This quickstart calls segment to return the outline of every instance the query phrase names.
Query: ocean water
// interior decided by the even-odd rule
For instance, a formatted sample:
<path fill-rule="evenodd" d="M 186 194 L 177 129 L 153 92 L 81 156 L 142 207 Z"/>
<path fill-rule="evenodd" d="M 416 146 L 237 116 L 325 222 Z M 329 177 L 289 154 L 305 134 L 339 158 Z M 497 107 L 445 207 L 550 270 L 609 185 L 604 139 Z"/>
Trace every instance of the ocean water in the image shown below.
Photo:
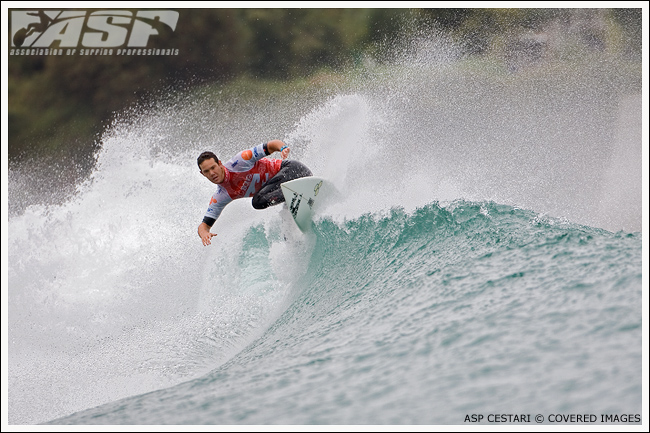
<path fill-rule="evenodd" d="M 75 186 L 75 193 L 52 204 L 24 192 L 38 190 L 39 169 L 9 171 L 8 292 L 8 424 L 375 425 L 468 424 L 467 415 L 520 414 L 552 424 L 570 414 L 591 414 L 598 417 L 642 414 L 642 358 L 644 279 L 642 220 L 642 101 L 636 73 L 620 74 L 621 66 L 604 61 L 578 65 L 561 73 L 539 66 L 514 75 L 472 67 L 443 56 L 407 56 L 392 68 L 371 67 L 351 84 L 314 85 L 315 92 L 252 98 L 192 91 L 125 113 L 104 131 L 92 175 Z M 299 233 L 283 205 L 256 212 L 245 199 L 231 203 L 211 231 L 219 235 L 205 248 L 195 233 L 214 187 L 199 174 L 195 161 L 201 150 L 213 150 L 225 159 L 241 149 L 278 137 L 291 145 L 293 156 L 333 183 L 340 194 L 316 214 L 312 233 Z"/>
<path fill-rule="evenodd" d="M 598 229 L 541 219 L 532 212 L 489 202 L 478 203 L 459 201 L 445 208 L 434 202 L 409 214 L 396 208 L 385 215 L 367 215 L 340 225 L 327 218 L 317 223 L 303 273 L 286 286 L 290 298 L 276 312 L 277 317 L 259 337 L 209 373 L 181 384 L 90 409 L 52 422 L 69 424 L 463 424 L 467 414 L 598 414 L 641 414 L 641 238 L 639 234 L 614 234 Z M 273 290 L 271 269 L 259 270 L 275 243 L 263 226 L 251 227 L 243 238 L 237 271 L 251 279 L 243 285 L 248 303 L 266 302 Z M 283 252 L 282 261 L 302 261 L 302 250 L 297 257 Z M 215 329 L 214 340 L 229 338 L 228 333 Z"/>

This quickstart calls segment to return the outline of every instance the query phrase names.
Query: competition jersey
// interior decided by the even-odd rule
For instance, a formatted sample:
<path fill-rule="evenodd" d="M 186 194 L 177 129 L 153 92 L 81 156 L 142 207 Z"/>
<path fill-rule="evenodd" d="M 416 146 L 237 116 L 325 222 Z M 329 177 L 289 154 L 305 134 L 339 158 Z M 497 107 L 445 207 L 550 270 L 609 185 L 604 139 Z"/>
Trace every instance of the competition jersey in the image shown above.
<path fill-rule="evenodd" d="M 261 189 L 264 184 L 276 174 L 281 169 L 282 160 L 265 158 L 268 155 L 265 142 L 253 148 L 241 152 L 224 164 L 225 170 L 225 178 L 212 196 L 209 206 L 203 220 L 207 225 L 212 226 L 226 205 L 237 198 L 251 197 Z"/>

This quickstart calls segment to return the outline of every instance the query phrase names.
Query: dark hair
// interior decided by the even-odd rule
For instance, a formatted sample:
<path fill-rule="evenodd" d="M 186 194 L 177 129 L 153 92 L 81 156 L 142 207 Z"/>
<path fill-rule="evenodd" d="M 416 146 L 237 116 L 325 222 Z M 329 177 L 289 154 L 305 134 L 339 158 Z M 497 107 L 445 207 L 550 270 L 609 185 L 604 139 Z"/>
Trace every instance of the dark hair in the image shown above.
<path fill-rule="evenodd" d="M 201 153 L 197 159 L 197 163 L 200 169 L 200 167 L 201 163 L 209 159 L 214 159 L 216 163 L 219 163 L 219 159 L 217 157 L 214 153 L 209 151 L 204 151 L 206 152 Z"/>

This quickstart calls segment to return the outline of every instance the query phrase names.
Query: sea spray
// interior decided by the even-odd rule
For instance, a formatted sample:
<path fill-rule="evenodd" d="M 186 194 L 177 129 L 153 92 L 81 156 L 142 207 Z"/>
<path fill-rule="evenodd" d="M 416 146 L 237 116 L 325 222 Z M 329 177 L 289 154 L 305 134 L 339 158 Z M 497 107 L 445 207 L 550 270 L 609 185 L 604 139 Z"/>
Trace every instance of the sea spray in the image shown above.
<path fill-rule="evenodd" d="M 602 411 L 632 413 L 640 410 L 640 360 L 641 222 L 639 189 L 618 187 L 639 183 L 636 133 L 641 124 L 639 72 L 613 58 L 595 62 L 543 62 L 512 73 L 493 61 L 424 54 L 395 57 L 393 65 L 367 63 L 363 71 L 342 84 L 253 97 L 212 88 L 168 96 L 150 105 L 122 113 L 102 134 L 93 170 L 83 181 L 43 198 L 44 185 L 66 180 L 49 174 L 57 168 L 36 162 L 9 171 L 8 343 L 9 349 L 9 422 L 19 424 L 44 422 L 130 396 L 139 396 L 58 422 L 160 423 L 460 423 L 466 411 Z M 314 237 L 299 238 L 280 207 L 256 212 L 246 200 L 231 203 L 212 229 L 218 235 L 211 247 L 202 247 L 196 232 L 214 187 L 198 173 L 196 158 L 203 150 L 213 150 L 222 158 L 276 137 L 291 145 L 291 157 L 306 163 L 314 173 L 328 178 L 345 194 L 317 217 Z M 439 47 L 420 41 L 411 47 Z"/>

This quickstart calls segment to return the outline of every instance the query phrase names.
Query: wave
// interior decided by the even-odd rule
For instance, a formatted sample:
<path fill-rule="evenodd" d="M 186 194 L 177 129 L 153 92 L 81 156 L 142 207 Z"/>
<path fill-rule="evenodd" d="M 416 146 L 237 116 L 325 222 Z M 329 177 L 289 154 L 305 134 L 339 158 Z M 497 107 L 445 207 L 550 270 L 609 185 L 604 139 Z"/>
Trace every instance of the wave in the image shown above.
<path fill-rule="evenodd" d="M 263 396 L 302 405 L 286 395 L 261 392 L 258 386 L 280 387 L 283 379 L 297 395 L 310 387 L 310 380 L 291 380 L 292 367 L 310 373 L 331 398 L 330 412 L 341 414 L 340 421 L 355 422 L 351 411 L 338 412 L 336 396 L 359 403 L 348 405 L 367 421 L 430 421 L 400 405 L 406 419 L 367 402 L 362 389 L 388 406 L 409 385 L 421 401 L 450 387 L 462 389 L 465 405 L 475 403 L 467 376 L 483 377 L 478 365 L 498 372 L 500 363 L 485 351 L 475 355 L 495 362 L 473 365 L 460 348 L 488 347 L 504 358 L 511 349 L 523 363 L 532 361 L 509 340 L 528 338 L 508 330 L 522 329 L 537 337 L 525 346 L 536 360 L 547 358 L 540 350 L 570 349 L 553 335 L 553 320 L 560 317 L 571 332 L 565 340 L 578 345 L 595 375 L 595 359 L 629 372 L 637 369 L 641 234 L 639 141 L 635 134 L 641 118 L 639 95 L 625 95 L 624 79 L 604 64 L 589 65 L 588 80 L 530 74 L 494 78 L 467 70 L 464 65 L 419 63 L 371 70 L 348 84 L 271 97 L 219 96 L 218 89 L 178 95 L 122 115 L 104 131 L 91 175 L 72 186 L 67 175 L 51 176 L 57 166 L 35 163 L 9 169 L 8 274 L 9 421 L 17 424 L 43 422 L 130 396 L 168 389 L 173 393 L 205 382 L 242 388 L 241 400 L 229 396 L 231 415 L 216 418 L 199 410 L 193 415 L 170 410 L 170 421 L 235 422 L 246 397 L 265 407 Z M 293 157 L 336 185 L 343 197 L 323 210 L 311 235 L 303 238 L 280 208 L 257 212 L 244 200 L 231 203 L 215 225 L 216 243 L 204 249 L 195 234 L 213 188 L 199 173 L 195 164 L 197 154 L 209 149 L 226 158 L 245 148 L 277 137 L 291 144 Z M 610 375 L 633 391 L 619 398 L 622 413 L 636 406 L 635 372 Z M 577 341 L 582 323 L 597 339 L 598 355 Z M 621 360 L 609 358 L 617 332 L 629 339 Z M 301 417 L 279 416 L 279 421 L 317 422 L 317 413 L 306 409 Z M 271 414 L 261 409 L 247 421 L 269 423 Z M 241 365 L 258 383 L 235 380 Z M 317 394 L 306 393 L 304 403 L 318 407 Z M 127 421 L 157 421 L 130 412 Z M 443 373 L 426 377 L 420 363 Z M 563 359 L 552 357 L 538 366 L 550 368 Z M 215 390 L 207 385 L 192 401 Z M 416 402 L 406 398 L 416 412 L 425 412 Z M 290 408 L 268 405 L 281 414 Z M 452 399 L 439 410 L 454 408 Z M 414 368 L 412 377 L 398 372 Z M 387 368 L 372 369 L 373 360 Z M 452 369 L 453 359 L 466 360 Z M 384 383 L 387 393 L 373 388 Z M 487 332 L 493 323 L 504 327 Z M 622 387 L 603 382 L 618 392 Z"/>
<path fill-rule="evenodd" d="M 641 329 L 641 234 L 616 233 L 542 216 L 531 211 L 492 202 L 457 201 L 443 206 L 435 202 L 410 212 L 397 208 L 340 222 L 321 214 L 309 238 L 283 239 L 290 231 L 281 215 L 265 224 L 248 227 L 239 256 L 237 272 L 245 276 L 248 293 L 263 296 L 270 278 L 277 281 L 294 260 L 306 260 L 302 274 L 292 276 L 282 310 L 243 348 L 211 372 L 183 384 L 87 410 L 52 423 L 179 424 L 276 424 L 461 423 L 469 404 L 477 412 L 495 410 L 495 398 L 505 398 L 509 411 L 554 410 L 640 410 L 640 355 L 637 344 Z M 604 361 L 618 368 L 593 382 L 588 378 L 600 372 Z M 281 264 L 272 270 L 260 264 L 272 262 L 274 254 L 282 255 Z M 552 389 L 531 400 L 531 388 Z M 565 385 L 573 381 L 578 392 Z M 576 391 L 586 398 L 575 401 Z M 608 388 L 607 397 L 596 391 Z M 505 395 L 522 397 L 521 402 Z"/>

